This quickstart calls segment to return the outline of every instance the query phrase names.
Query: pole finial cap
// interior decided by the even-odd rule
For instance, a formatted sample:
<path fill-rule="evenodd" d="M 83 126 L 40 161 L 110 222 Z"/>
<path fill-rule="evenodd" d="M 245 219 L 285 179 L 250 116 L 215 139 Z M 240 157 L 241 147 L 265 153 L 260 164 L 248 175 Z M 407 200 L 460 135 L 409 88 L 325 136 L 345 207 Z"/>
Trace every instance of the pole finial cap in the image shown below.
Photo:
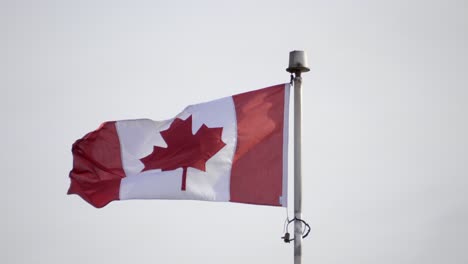
<path fill-rule="evenodd" d="M 296 50 L 295 51 L 291 51 L 289 55 L 289 66 L 286 70 L 291 73 L 303 72 L 307 72 L 311 70 L 308 67 L 307 57 L 305 51 Z"/>

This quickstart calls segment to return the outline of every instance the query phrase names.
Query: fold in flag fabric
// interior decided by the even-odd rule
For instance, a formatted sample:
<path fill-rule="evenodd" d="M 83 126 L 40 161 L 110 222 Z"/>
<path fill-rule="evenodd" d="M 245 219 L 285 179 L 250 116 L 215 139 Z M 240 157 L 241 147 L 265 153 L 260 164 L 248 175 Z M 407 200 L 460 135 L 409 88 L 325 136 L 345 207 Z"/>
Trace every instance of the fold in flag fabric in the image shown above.
<path fill-rule="evenodd" d="M 140 199 L 167 199 L 221 201 L 287 207 L 287 184 L 289 84 L 282 84 L 204 103 L 188 106 L 174 118 L 163 121 L 155 121 L 148 119 L 127 120 L 106 122 L 74 143 L 72 147 L 73 159 L 73 168 L 69 174 L 71 183 L 68 194 L 77 194 L 94 206 L 100 208 L 115 200 Z"/>

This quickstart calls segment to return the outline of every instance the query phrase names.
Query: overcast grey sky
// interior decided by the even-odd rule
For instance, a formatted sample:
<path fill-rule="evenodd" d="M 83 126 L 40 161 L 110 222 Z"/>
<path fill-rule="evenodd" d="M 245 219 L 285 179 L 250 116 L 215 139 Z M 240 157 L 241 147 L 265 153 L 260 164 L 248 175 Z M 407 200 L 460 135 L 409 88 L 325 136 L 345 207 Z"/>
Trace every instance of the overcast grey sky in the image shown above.
<path fill-rule="evenodd" d="M 0 108 L 2 148 L 1 154 L 2 180 L 0 230 L 0 263 L 292 263 L 293 248 L 281 241 L 286 210 L 272 207 L 192 201 L 132 201 L 114 202 L 102 209 L 95 209 L 77 196 L 65 196 L 69 184 L 68 173 L 72 166 L 71 144 L 104 121 L 147 117 L 158 121 L 172 117 L 188 105 L 289 81 L 286 71 L 289 50 L 302 49 L 308 52 L 311 72 L 304 75 L 303 149 L 304 153 L 304 217 L 313 227 L 303 246 L 303 263 L 339 264 L 468 263 L 468 1 L 178 1 L 0 0 Z"/>

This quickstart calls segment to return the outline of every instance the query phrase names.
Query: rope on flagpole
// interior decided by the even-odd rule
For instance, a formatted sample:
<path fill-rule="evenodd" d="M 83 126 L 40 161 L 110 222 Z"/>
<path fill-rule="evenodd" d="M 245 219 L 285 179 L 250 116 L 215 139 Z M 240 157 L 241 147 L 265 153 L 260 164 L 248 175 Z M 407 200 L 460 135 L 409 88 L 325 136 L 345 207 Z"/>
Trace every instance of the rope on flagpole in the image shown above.
<path fill-rule="evenodd" d="M 290 223 L 297 221 L 299 221 L 304 224 L 304 228 L 305 227 L 302 232 L 302 237 L 303 239 L 307 237 L 309 234 L 311 229 L 309 224 L 305 221 L 301 219 L 294 217 L 292 220 L 286 219 L 285 224 L 285 229 L 284 227 L 285 235 L 282 237 L 281 237 L 285 243 L 289 243 L 292 241 L 294 241 L 295 237 L 291 238 L 290 235 L 288 228 Z M 287 220 L 287 225 L 286 223 Z"/>

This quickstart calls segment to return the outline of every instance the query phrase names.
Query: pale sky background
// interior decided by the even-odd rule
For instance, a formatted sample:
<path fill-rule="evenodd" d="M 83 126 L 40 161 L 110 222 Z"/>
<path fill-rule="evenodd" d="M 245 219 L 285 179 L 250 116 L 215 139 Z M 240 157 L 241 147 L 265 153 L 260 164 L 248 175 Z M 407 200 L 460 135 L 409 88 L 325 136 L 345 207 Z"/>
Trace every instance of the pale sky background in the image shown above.
<path fill-rule="evenodd" d="M 286 210 L 281 208 L 224 203 L 188 201 L 132 201 L 114 202 L 102 209 L 96 209 L 77 196 L 66 196 L 72 160 L 71 144 L 104 121 L 145 117 L 160 120 L 172 117 L 188 105 L 289 81 L 287 67 L 289 50 L 300 49 L 307 50 L 311 72 L 304 75 L 303 150 L 304 217 L 313 228 L 303 245 L 303 263 L 338 264 L 468 263 L 468 1 L 180 1 L 0 0 L 0 76 L 1 160 L 2 178 L 0 230 L 0 263 L 207 263 L 293 263 L 293 247 L 281 241 Z"/>

